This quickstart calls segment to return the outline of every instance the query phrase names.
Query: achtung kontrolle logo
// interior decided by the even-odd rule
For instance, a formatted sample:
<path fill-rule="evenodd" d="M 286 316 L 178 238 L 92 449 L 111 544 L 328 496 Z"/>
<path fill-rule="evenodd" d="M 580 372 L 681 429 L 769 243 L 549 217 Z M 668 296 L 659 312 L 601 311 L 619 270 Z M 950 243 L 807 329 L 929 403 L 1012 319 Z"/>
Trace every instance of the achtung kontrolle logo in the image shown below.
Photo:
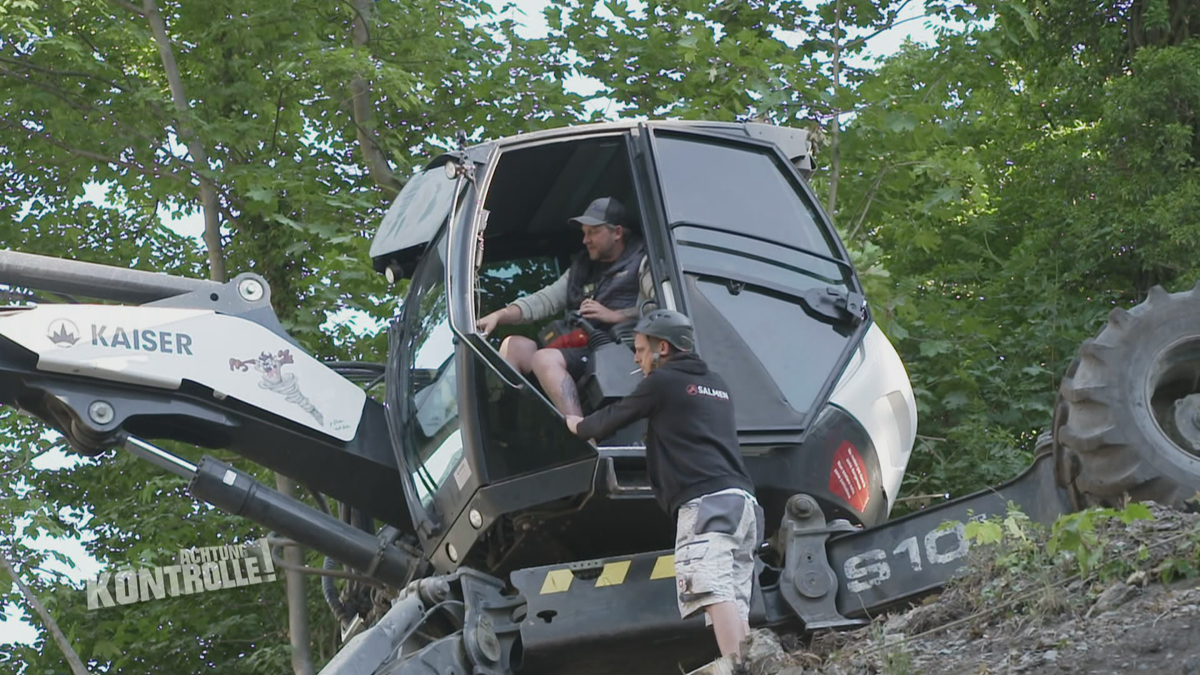
<path fill-rule="evenodd" d="M 141 568 L 127 568 L 99 574 L 95 580 L 88 580 L 86 589 L 88 609 L 98 609 L 158 599 L 253 585 L 276 580 L 276 573 L 266 538 L 255 543 L 241 546 L 194 547 L 180 550 L 177 565 Z"/>

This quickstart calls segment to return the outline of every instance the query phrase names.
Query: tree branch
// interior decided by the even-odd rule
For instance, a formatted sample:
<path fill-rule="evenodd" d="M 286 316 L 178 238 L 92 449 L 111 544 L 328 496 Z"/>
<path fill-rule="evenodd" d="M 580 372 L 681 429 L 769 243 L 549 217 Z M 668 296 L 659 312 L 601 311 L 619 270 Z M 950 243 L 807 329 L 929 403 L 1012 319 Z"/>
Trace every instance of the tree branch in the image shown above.
<path fill-rule="evenodd" d="M 840 83 L 840 73 L 842 49 L 841 41 L 842 37 L 842 0 L 838 0 L 835 10 L 834 36 L 835 42 L 832 65 L 832 90 L 833 118 L 829 135 L 831 159 L 830 170 L 830 180 L 828 198 L 828 216 L 836 222 L 836 201 L 840 171 L 840 119 L 841 111 L 837 100 Z"/>
<path fill-rule="evenodd" d="M 138 7 L 127 0 L 111 0 L 116 4 L 140 16 L 145 17 L 146 15 L 143 9 Z"/>
<path fill-rule="evenodd" d="M 199 176 L 201 204 L 204 212 L 205 225 L 203 237 L 208 251 L 211 280 L 225 282 L 225 264 L 220 229 L 219 211 L 216 191 L 212 181 L 205 175 L 210 165 L 204 146 L 191 132 L 186 121 L 191 110 L 179 69 L 172 52 L 171 40 L 166 31 L 165 23 L 155 4 L 155 0 L 143 0 L 143 12 L 150 26 L 161 57 L 176 111 L 179 115 L 180 135 L 186 143 Z"/>
<path fill-rule="evenodd" d="M 894 13 L 884 25 L 869 35 L 856 39 L 846 46 L 849 46 L 869 40 L 883 32 L 915 18 L 923 18 L 929 14 L 924 14 L 899 21 L 896 21 L 900 14 L 911 2 L 911 0 L 904 0 L 894 11 Z"/>
<path fill-rule="evenodd" d="M 62 71 L 39 65 L 18 59 L 0 56 L 0 63 L 7 63 L 11 65 L 25 69 L 41 72 L 62 78 L 73 77 L 92 80 L 105 84 L 124 92 L 128 91 L 126 87 L 114 81 L 89 73 L 81 71 Z"/>
<path fill-rule="evenodd" d="M 25 600 L 35 611 L 70 665 L 73 675 L 89 675 L 88 671 L 60 628 L 36 595 L 19 577 L 6 556 L 0 551 L 0 568 L 4 569 L 13 580 Z"/>
<path fill-rule="evenodd" d="M 922 14 L 888 24 L 882 27 L 870 34 L 856 39 L 846 44 L 844 48 L 853 49 L 881 34 L 882 33 L 911 21 L 927 18 L 931 15 L 928 14 Z"/>
<path fill-rule="evenodd" d="M 847 237 L 847 241 L 852 241 L 865 220 L 878 189 L 880 186 L 884 177 L 893 169 L 904 166 L 920 164 L 920 161 L 909 161 L 889 165 L 882 170 L 879 174 L 864 198 L 866 202 L 854 227 L 849 233 Z"/>
<path fill-rule="evenodd" d="M 395 175 L 381 147 L 377 142 L 373 119 L 373 105 L 370 95 L 370 85 L 362 76 L 355 74 L 349 84 L 353 120 L 355 124 L 357 139 L 369 174 L 374 182 L 392 196 L 398 193 L 403 184 Z M 352 41 L 355 47 L 364 48 L 369 44 L 370 36 L 368 24 L 373 0 L 354 0 L 353 5 L 356 14 L 352 30 Z"/>
<path fill-rule="evenodd" d="M 280 86 L 279 96 L 278 96 L 272 131 L 270 154 L 274 155 L 276 151 L 278 133 L 281 115 L 283 107 L 283 101 L 284 95 L 287 89 L 287 82 Z"/>
<path fill-rule="evenodd" d="M 159 145 L 160 141 L 132 126 L 127 124 L 111 114 L 104 108 L 98 107 L 87 101 L 76 97 L 69 91 L 34 78 L 28 77 L 0 66 L 0 76 L 6 76 L 19 80 L 49 93 L 86 116 L 93 113 L 97 114 L 102 121 L 109 121 L 153 145 Z"/>
<path fill-rule="evenodd" d="M 79 157 L 91 159 L 103 163 L 124 167 L 155 178 L 169 178 L 176 181 L 186 183 L 189 181 L 176 173 L 162 172 L 156 167 L 146 167 L 139 164 L 118 159 L 75 147 L 53 138 L 48 132 L 31 130 L 11 122 L 0 120 L 0 125 L 6 128 L 13 129 L 26 133 L 33 137 L 38 138 Z"/>
<path fill-rule="evenodd" d="M 314 669 L 311 659 L 311 645 L 304 574 L 294 569 L 284 570 L 286 585 L 286 594 L 288 610 L 290 643 L 292 648 L 291 661 L 295 675 L 313 675 Z M 302 548 L 295 546 L 288 546 L 282 553 L 285 563 L 300 568 L 304 563 L 304 554 Z M 281 494 L 290 497 L 297 497 L 296 484 L 281 473 L 275 474 L 277 488 Z"/>

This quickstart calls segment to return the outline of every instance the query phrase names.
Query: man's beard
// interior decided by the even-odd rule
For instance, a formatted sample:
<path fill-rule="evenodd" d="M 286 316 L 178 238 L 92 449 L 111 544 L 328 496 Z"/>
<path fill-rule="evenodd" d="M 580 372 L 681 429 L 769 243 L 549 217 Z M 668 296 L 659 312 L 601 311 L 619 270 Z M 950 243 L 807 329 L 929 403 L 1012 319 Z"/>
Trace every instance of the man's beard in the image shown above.
<path fill-rule="evenodd" d="M 603 249 L 599 248 L 594 249 L 594 254 L 590 257 L 595 261 L 610 262 L 616 258 L 614 254 L 616 249 L 615 243 Z"/>

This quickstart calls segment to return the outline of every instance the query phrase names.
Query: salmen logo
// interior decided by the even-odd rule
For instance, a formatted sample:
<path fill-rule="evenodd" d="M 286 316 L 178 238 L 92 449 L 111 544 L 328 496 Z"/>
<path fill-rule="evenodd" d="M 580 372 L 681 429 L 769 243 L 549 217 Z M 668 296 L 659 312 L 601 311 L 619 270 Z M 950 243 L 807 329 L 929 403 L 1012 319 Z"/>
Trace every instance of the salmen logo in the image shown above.
<path fill-rule="evenodd" d="M 91 324 L 91 345 L 96 346 L 168 354 L 193 355 L 191 348 L 194 339 L 188 334 L 147 329 L 127 329 L 123 327 Z"/>
<path fill-rule="evenodd" d="M 689 384 L 686 388 L 686 392 L 691 396 L 700 395 L 729 401 L 730 397 L 726 391 L 712 388 L 703 385 Z"/>
<path fill-rule="evenodd" d="M 78 328 L 73 322 L 65 319 L 58 319 L 50 323 L 47 334 L 48 338 L 58 347 L 63 348 L 68 348 L 73 346 L 78 342 L 80 335 Z"/>

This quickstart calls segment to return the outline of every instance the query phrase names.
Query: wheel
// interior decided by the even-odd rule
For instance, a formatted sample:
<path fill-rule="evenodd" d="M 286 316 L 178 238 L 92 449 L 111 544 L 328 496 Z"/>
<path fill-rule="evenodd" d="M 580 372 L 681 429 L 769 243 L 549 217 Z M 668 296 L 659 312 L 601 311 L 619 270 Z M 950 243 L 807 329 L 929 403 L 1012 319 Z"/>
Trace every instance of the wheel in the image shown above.
<path fill-rule="evenodd" d="M 1200 492 L 1200 284 L 1191 290 L 1171 295 L 1156 285 L 1145 302 L 1129 310 L 1114 308 L 1099 335 L 1082 343 L 1078 358 L 1062 382 L 1054 427 L 1055 474 L 1060 485 L 1068 489 L 1076 507 L 1115 506 L 1127 498 L 1137 501 L 1149 500 L 1180 507 Z"/>
<path fill-rule="evenodd" d="M 1068 405 L 1060 387 L 1060 389 L 1053 412 L 1053 420 L 1049 435 L 1049 450 L 1054 456 L 1054 472 L 1056 484 L 1061 487 L 1067 489 L 1073 511 L 1080 510 L 1086 506 L 1080 503 L 1078 490 L 1072 489 L 1073 480 L 1078 474 L 1079 461 L 1077 456 L 1060 443 L 1060 431 L 1066 424 L 1069 413 Z M 1074 377 L 1081 359 L 1075 357 L 1064 375 L 1064 383 Z M 1039 448 L 1043 448 L 1039 442 Z"/>

